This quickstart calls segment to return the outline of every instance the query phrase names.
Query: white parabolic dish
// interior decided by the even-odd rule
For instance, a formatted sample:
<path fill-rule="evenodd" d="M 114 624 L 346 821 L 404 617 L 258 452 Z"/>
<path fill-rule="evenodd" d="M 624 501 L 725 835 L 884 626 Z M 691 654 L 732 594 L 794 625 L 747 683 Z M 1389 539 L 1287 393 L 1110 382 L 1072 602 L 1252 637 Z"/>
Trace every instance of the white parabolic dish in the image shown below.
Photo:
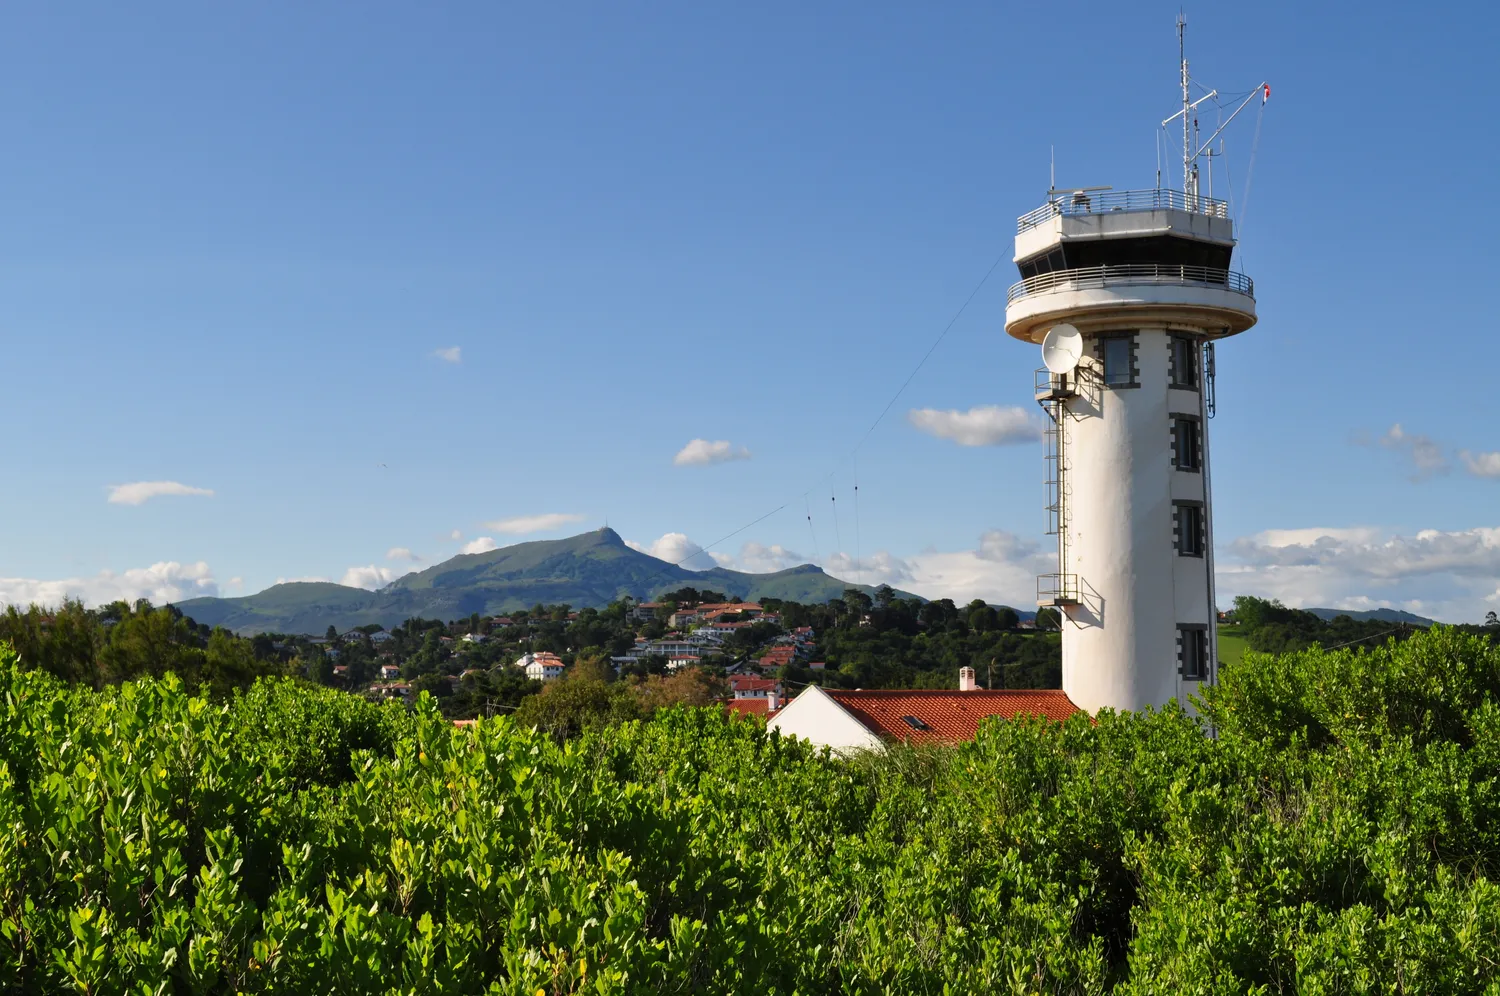
<path fill-rule="evenodd" d="M 1042 351 L 1043 363 L 1049 371 L 1055 374 L 1065 374 L 1071 372 L 1077 365 L 1083 354 L 1083 337 L 1075 327 L 1069 324 L 1059 324 L 1050 329 L 1046 334 L 1042 343 Z"/>

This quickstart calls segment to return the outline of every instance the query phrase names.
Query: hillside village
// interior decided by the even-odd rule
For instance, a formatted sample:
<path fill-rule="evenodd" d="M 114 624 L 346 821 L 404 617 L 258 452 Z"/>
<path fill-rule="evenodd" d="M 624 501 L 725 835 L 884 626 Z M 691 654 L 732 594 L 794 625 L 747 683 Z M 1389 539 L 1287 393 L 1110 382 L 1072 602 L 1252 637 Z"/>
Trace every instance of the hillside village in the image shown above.
<path fill-rule="evenodd" d="M 899 599 L 887 588 L 872 597 L 856 590 L 821 606 L 770 599 L 755 603 L 687 587 L 641 603 L 625 597 L 600 610 L 541 605 L 508 615 L 471 617 L 452 621 L 411 619 L 390 630 L 372 624 L 315 638 L 257 635 L 274 652 L 301 658 L 311 679 L 377 699 L 414 700 L 423 690 L 432 694 L 451 718 L 466 719 L 513 708 L 584 661 L 590 668 L 607 667 L 610 679 L 638 681 L 698 669 L 714 682 L 732 708 L 768 716 L 809 683 L 840 687 L 956 687 L 959 666 L 981 665 L 986 683 L 1038 688 L 1055 682 L 1056 638 L 1010 610 L 976 602 L 963 609 L 947 601 L 928 603 Z"/>

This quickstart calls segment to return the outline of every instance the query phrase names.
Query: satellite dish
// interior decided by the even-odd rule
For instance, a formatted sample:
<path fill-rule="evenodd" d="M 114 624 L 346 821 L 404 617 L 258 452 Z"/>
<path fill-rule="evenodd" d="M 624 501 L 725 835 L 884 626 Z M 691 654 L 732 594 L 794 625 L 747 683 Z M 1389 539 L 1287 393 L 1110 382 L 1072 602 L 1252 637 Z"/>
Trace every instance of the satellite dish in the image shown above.
<path fill-rule="evenodd" d="M 1074 326 L 1067 324 L 1060 324 L 1047 331 L 1042 343 L 1042 354 L 1044 364 L 1049 371 L 1055 374 L 1065 374 L 1071 372 L 1077 365 L 1083 354 L 1083 336 Z"/>

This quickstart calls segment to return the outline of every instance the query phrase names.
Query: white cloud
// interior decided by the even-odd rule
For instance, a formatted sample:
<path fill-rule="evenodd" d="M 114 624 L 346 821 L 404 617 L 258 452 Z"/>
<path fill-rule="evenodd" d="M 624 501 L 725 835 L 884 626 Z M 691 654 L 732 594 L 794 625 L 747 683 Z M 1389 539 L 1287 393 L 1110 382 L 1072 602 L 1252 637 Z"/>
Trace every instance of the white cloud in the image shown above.
<path fill-rule="evenodd" d="M 214 496 L 214 490 L 186 485 L 175 481 L 143 481 L 109 486 L 108 502 L 117 504 L 140 505 L 152 498 L 171 495 L 186 496 Z"/>
<path fill-rule="evenodd" d="M 634 541 L 626 540 L 626 544 L 634 549 L 689 570 L 702 571 L 732 564 L 733 558 L 724 554 L 711 554 L 681 532 L 672 532 L 663 535 L 650 545 L 646 546 Z"/>
<path fill-rule="evenodd" d="M 51 581 L 16 578 L 0 578 L 0 604 L 56 606 L 66 598 L 79 598 L 87 604 L 96 606 L 117 600 L 133 601 L 145 598 L 158 605 L 201 596 L 218 596 L 219 588 L 206 562 L 185 564 L 174 562 L 157 562 L 149 567 L 130 569 L 120 573 L 104 570 L 94 576 Z"/>
<path fill-rule="evenodd" d="M 882 551 L 855 563 L 841 553 L 829 559 L 826 569 L 839 579 L 873 585 L 886 584 L 932 599 L 948 598 L 961 605 L 976 599 L 1026 610 L 1035 604 L 1036 575 L 1055 569 L 1055 553 L 1039 543 L 1001 530 L 985 531 L 975 549 L 954 551 L 926 550 L 900 559 Z"/>
<path fill-rule="evenodd" d="M 458 345 L 435 350 L 432 355 L 441 360 L 453 364 L 457 364 L 461 362 L 461 349 Z"/>
<path fill-rule="evenodd" d="M 450 539 L 454 541 L 459 541 L 464 537 L 460 529 L 453 529 L 450 534 Z"/>
<path fill-rule="evenodd" d="M 1237 593 L 1277 598 L 1292 606 L 1348 608 L 1395 607 L 1449 621 L 1478 621 L 1483 615 L 1483 601 L 1500 586 L 1500 528 L 1484 527 L 1455 531 L 1423 530 L 1404 536 L 1370 526 L 1338 529 L 1273 530 L 1236 540 L 1221 549 L 1217 565 L 1219 601 L 1226 606 Z"/>
<path fill-rule="evenodd" d="M 1460 458 L 1463 462 L 1467 471 L 1473 476 L 1485 478 L 1500 478 L 1500 451 L 1484 452 L 1473 452 L 1466 450 L 1459 452 Z"/>
<path fill-rule="evenodd" d="M 461 548 L 460 553 L 465 554 L 479 554 L 488 552 L 497 549 L 497 545 L 493 538 L 487 536 L 483 536 L 475 539 L 466 544 Z"/>
<path fill-rule="evenodd" d="M 1449 461 L 1442 445 L 1426 435 L 1407 432 L 1400 423 L 1395 423 L 1378 440 L 1380 446 L 1387 449 L 1402 452 L 1410 459 L 1416 471 L 1412 480 L 1423 480 L 1435 474 L 1447 473 L 1450 468 Z"/>
<path fill-rule="evenodd" d="M 967 411 L 927 409 L 913 409 L 907 413 L 908 421 L 919 430 L 940 438 L 948 439 L 964 446 L 996 446 L 1034 442 L 1041 438 L 1042 429 L 1029 412 L 1023 408 L 989 405 L 973 407 Z"/>
<path fill-rule="evenodd" d="M 420 562 L 423 558 L 419 555 L 415 554 L 411 549 L 404 547 L 391 547 L 386 554 L 386 559 L 391 560 L 402 560 L 410 562 Z"/>
<path fill-rule="evenodd" d="M 402 574 L 389 568 L 373 565 L 353 566 L 347 569 L 339 583 L 346 586 L 374 590 L 384 587 Z"/>
<path fill-rule="evenodd" d="M 735 569 L 753 573 L 771 573 L 808 563 L 810 559 L 799 553 L 777 544 L 768 546 L 755 542 L 747 542 L 742 546 Z"/>
<path fill-rule="evenodd" d="M 673 465 L 680 466 L 705 465 L 740 460 L 751 459 L 751 452 L 743 446 L 736 446 L 725 440 L 711 441 L 699 438 L 695 438 L 685 445 L 673 458 Z"/>
<path fill-rule="evenodd" d="M 521 535 L 539 532 L 551 531 L 568 524 L 581 521 L 586 517 L 582 514 L 570 513 L 546 513 L 534 515 L 521 516 L 483 523 L 487 529 L 510 535 Z"/>

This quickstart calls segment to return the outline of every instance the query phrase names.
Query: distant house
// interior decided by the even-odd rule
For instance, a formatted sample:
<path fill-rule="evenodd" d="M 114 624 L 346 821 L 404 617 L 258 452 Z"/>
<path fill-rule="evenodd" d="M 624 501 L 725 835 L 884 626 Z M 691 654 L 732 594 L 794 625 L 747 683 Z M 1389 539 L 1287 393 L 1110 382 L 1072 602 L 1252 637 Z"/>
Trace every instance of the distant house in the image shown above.
<path fill-rule="evenodd" d="M 981 721 L 993 717 L 1011 719 L 1032 714 L 1061 722 L 1080 711 L 1062 690 L 984 690 L 977 687 L 972 668 L 962 668 L 958 690 L 842 690 L 810 686 L 769 719 L 769 727 L 843 753 L 883 749 L 892 742 L 953 744 L 973 739 Z"/>
<path fill-rule="evenodd" d="M 737 676 L 730 679 L 733 700 L 760 699 L 768 701 L 770 710 L 774 711 L 783 698 L 781 684 L 778 680 L 749 676 Z"/>
<path fill-rule="evenodd" d="M 826 669 L 826 662 L 820 661 L 816 661 L 807 663 L 807 667 L 812 670 L 822 670 Z"/>
<path fill-rule="evenodd" d="M 369 638 L 372 643 L 379 644 L 385 643 L 390 641 L 394 638 L 390 633 L 382 630 L 369 635 Z"/>
<path fill-rule="evenodd" d="M 667 669 L 671 672 L 675 672 L 685 667 L 689 667 L 696 666 L 701 663 L 701 658 L 695 654 L 680 654 L 680 655 L 669 657 L 667 663 Z"/>
<path fill-rule="evenodd" d="M 488 639 L 486 635 L 477 633 L 469 633 L 462 638 L 463 642 L 473 644 L 479 644 L 484 642 Z"/>
<path fill-rule="evenodd" d="M 382 680 L 395 680 L 400 678 L 401 670 L 399 666 L 395 665 L 382 665 L 380 669 L 380 676 Z"/>
<path fill-rule="evenodd" d="M 550 652 L 527 653 L 514 662 L 514 666 L 523 669 L 529 679 L 547 682 L 555 680 L 563 674 L 565 666 L 562 660 Z"/>
<path fill-rule="evenodd" d="M 386 682 L 373 684 L 368 692 L 372 697 L 382 700 L 396 698 L 406 701 L 412 700 L 412 690 L 410 682 Z"/>

